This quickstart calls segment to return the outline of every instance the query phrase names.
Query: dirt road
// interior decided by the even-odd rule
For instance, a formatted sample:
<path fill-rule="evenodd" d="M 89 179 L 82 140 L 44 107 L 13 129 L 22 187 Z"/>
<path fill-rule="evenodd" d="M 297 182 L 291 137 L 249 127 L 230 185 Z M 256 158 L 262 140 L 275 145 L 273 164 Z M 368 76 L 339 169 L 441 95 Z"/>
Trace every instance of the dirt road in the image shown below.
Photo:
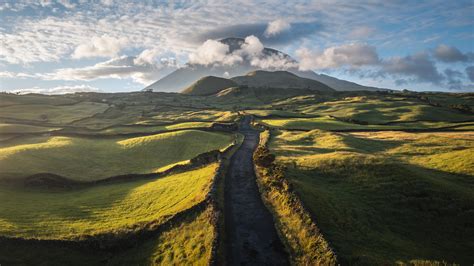
<path fill-rule="evenodd" d="M 274 226 L 272 217 L 270 213 L 266 208 L 261 199 L 256 182 L 256 178 L 252 158 L 253 152 L 258 144 L 259 137 L 258 132 L 250 128 L 249 124 L 250 118 L 246 116 L 241 127 L 240 132 L 246 136 L 242 145 L 233 156 L 226 179 L 226 225 L 228 238 L 227 245 L 227 260 L 230 265 L 288 265 L 288 257 L 278 236 Z"/>

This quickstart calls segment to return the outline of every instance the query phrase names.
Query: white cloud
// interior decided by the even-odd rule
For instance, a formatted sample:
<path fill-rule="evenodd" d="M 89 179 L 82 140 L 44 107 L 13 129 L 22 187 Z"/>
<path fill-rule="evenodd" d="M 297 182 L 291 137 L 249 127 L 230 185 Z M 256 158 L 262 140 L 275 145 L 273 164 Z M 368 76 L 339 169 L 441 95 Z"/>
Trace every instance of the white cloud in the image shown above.
<path fill-rule="evenodd" d="M 277 19 L 269 23 L 264 33 L 265 36 L 268 37 L 274 36 L 279 34 L 290 29 L 291 28 L 291 24 L 290 23 L 286 21 L 281 19 Z"/>
<path fill-rule="evenodd" d="M 190 55 L 189 59 L 190 64 L 213 65 L 226 65 L 228 66 L 236 64 L 249 64 L 255 67 L 265 69 L 285 69 L 297 67 L 297 63 L 293 61 L 285 55 L 273 53 L 272 54 L 264 53 L 264 47 L 260 40 L 252 35 L 246 37 L 240 48 L 235 50 L 231 53 L 228 45 L 214 40 L 208 40 L 201 45 L 196 51 Z"/>
<path fill-rule="evenodd" d="M 135 58 L 134 63 L 138 65 L 147 64 L 152 64 L 156 63 L 158 57 L 164 52 L 159 49 L 155 48 L 151 48 L 153 49 L 146 49 L 144 50 Z"/>
<path fill-rule="evenodd" d="M 87 67 L 79 68 L 65 68 L 59 69 L 52 73 L 40 74 L 40 78 L 47 80 L 60 80 L 83 81 L 88 81 L 98 79 L 108 79 L 106 78 L 119 79 L 131 78 L 135 81 L 144 85 L 147 85 L 153 82 L 174 70 L 177 68 L 176 61 L 172 58 L 164 58 L 159 61 L 152 64 L 144 62 L 136 63 L 138 57 L 126 56 L 122 56 Z"/>
<path fill-rule="evenodd" d="M 61 86 L 50 88 L 43 88 L 37 87 L 21 89 L 14 90 L 12 91 L 13 93 L 24 94 L 32 93 L 41 94 L 46 94 L 50 95 L 55 94 L 66 94 L 80 92 L 101 92 L 101 90 L 95 87 L 94 87 L 87 85 L 79 85 L 69 86 L 65 85 L 67 86 Z"/>
<path fill-rule="evenodd" d="M 72 9 L 76 7 L 76 4 L 75 4 L 69 0 L 58 0 L 58 4 L 59 3 L 64 6 L 64 7 L 68 9 Z"/>
<path fill-rule="evenodd" d="M 349 33 L 349 37 L 353 39 L 361 39 L 369 37 L 375 33 L 375 28 L 367 26 L 360 26 L 355 28 Z"/>
<path fill-rule="evenodd" d="M 101 0 L 101 3 L 106 6 L 110 6 L 114 4 L 114 0 Z"/>
<path fill-rule="evenodd" d="M 36 76 L 36 75 L 25 73 L 19 72 L 3 71 L 1 72 L 0 73 L 0 78 L 13 78 L 20 79 L 31 78 L 35 78 Z"/>
<path fill-rule="evenodd" d="M 77 46 L 72 55 L 72 58 L 78 59 L 82 58 L 99 57 L 112 57 L 117 56 L 120 51 L 128 44 L 128 40 L 124 37 L 120 38 L 116 38 L 105 35 L 100 37 L 94 37 L 88 42 Z"/>
<path fill-rule="evenodd" d="M 378 64 L 380 60 L 376 51 L 375 47 L 369 45 L 356 43 L 326 48 L 323 52 L 315 52 L 305 48 L 300 49 L 295 52 L 300 62 L 300 70 L 321 69 L 339 68 L 344 66 L 355 67 L 359 67 L 367 65 L 374 65 Z"/>
<path fill-rule="evenodd" d="M 247 36 L 244 43 L 242 44 L 241 49 L 242 53 L 247 55 L 250 56 L 260 56 L 264 48 L 263 44 L 262 44 L 258 38 L 252 35 L 251 36 Z"/>
<path fill-rule="evenodd" d="M 206 40 L 201 46 L 197 48 L 195 52 L 189 55 L 189 63 L 193 64 L 210 65 L 215 64 L 232 65 L 238 62 L 242 62 L 242 58 L 238 55 L 234 54 L 229 54 L 229 46 L 218 41 L 212 40 Z"/>

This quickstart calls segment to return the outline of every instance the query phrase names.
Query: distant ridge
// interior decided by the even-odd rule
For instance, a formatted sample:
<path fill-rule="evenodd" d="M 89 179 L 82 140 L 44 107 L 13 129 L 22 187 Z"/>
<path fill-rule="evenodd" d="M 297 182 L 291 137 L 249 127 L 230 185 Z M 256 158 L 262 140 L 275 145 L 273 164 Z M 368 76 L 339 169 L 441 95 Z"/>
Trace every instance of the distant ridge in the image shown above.
<path fill-rule="evenodd" d="M 256 87 L 254 88 L 263 87 L 267 88 L 296 89 L 309 89 L 324 92 L 331 92 L 335 90 L 326 85 L 322 83 L 315 80 L 300 77 L 294 74 L 287 71 L 268 71 L 258 70 L 250 72 L 244 76 L 239 76 L 231 78 L 234 81 L 239 85 L 243 86 Z"/>

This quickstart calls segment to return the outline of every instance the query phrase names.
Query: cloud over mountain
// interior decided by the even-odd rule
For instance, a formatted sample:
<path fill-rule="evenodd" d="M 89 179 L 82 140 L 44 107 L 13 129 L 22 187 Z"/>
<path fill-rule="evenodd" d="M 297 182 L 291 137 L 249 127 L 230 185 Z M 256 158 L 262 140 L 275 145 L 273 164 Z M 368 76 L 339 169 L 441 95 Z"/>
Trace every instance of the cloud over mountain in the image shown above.
<path fill-rule="evenodd" d="M 260 40 L 255 36 L 251 35 L 246 37 L 242 43 L 236 44 L 232 44 L 232 46 L 237 46 L 231 49 L 230 45 L 222 41 L 210 40 L 205 41 L 196 51 L 189 56 L 189 63 L 207 66 L 209 65 L 224 66 L 231 66 L 237 64 L 248 64 L 251 66 L 266 69 L 286 69 L 297 66 L 296 62 L 293 61 L 286 55 L 274 52 L 274 53 L 265 52 L 264 47 Z"/>

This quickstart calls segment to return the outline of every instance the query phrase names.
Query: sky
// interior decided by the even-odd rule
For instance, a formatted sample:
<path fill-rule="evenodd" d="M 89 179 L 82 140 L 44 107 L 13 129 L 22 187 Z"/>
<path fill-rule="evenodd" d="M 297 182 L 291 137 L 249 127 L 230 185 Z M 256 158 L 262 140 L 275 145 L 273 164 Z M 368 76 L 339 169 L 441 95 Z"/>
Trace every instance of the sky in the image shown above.
<path fill-rule="evenodd" d="M 140 90 L 179 67 L 186 67 L 188 62 L 210 65 L 238 63 L 239 54 L 229 54 L 227 47 L 218 44 L 215 40 L 230 37 L 246 38 L 247 52 L 257 64 L 272 68 L 285 68 L 286 64 L 262 58 L 260 46 L 271 47 L 287 54 L 298 61 L 296 67 L 302 70 L 310 70 L 370 86 L 421 91 L 474 92 L 474 0 L 441 1 L 437 0 L 424 1 L 378 0 L 344 1 L 191 1 L 63 0 L 0 0 L 0 91 L 20 92 L 59 93 L 83 91 L 119 92 Z"/>

